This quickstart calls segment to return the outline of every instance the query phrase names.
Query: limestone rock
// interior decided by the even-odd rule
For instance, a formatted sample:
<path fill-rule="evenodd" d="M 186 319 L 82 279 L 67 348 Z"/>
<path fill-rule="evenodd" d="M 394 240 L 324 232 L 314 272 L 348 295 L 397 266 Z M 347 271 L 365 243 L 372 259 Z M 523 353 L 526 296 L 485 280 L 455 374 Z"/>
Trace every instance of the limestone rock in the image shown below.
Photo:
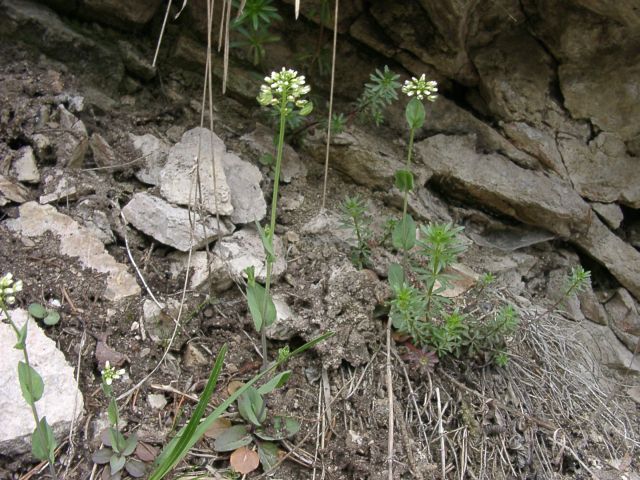
<path fill-rule="evenodd" d="M 479 50 L 473 57 L 474 64 L 480 74 L 482 95 L 487 101 L 490 110 L 503 120 L 512 121 L 526 121 L 540 123 L 545 110 L 552 108 L 549 89 L 555 74 L 553 59 L 533 37 L 523 28 L 511 30 L 497 38 L 491 45 Z M 526 52 L 525 56 L 520 52 Z"/>
<path fill-rule="evenodd" d="M 224 238 L 215 245 L 213 252 L 216 255 L 224 262 L 226 271 L 235 281 L 246 277 L 244 271 L 247 267 L 254 266 L 256 278 L 259 282 L 264 282 L 266 275 L 266 269 L 264 249 L 262 243 L 259 233 L 253 228 L 246 227 L 236 232 L 232 235 Z M 274 247 L 277 258 L 273 265 L 272 275 L 275 280 L 286 271 L 286 261 L 284 257 L 284 251 L 282 243 L 278 236 L 274 236 Z"/>
<path fill-rule="evenodd" d="M 118 45 L 124 64 L 126 71 L 133 76 L 144 81 L 149 81 L 153 79 L 157 72 L 157 68 L 152 66 L 149 60 L 144 57 L 131 43 L 124 41 L 119 41 Z"/>
<path fill-rule="evenodd" d="M 188 368 L 200 367 L 211 363 L 211 359 L 208 359 L 206 355 L 201 351 L 201 349 L 194 344 L 190 342 L 185 345 L 184 351 L 182 355 L 182 360 L 185 367 Z"/>
<path fill-rule="evenodd" d="M 145 134 L 140 136 L 132 134 L 128 134 L 130 139 L 136 152 L 142 157 L 142 166 L 135 174 L 136 178 L 143 183 L 151 185 L 159 185 L 161 171 L 165 164 L 168 151 L 170 147 L 167 143 L 151 134 Z"/>
<path fill-rule="evenodd" d="M 120 164 L 113 149 L 105 139 L 99 133 L 93 133 L 90 138 L 89 143 L 93 156 L 93 158 L 97 166 L 102 167 L 111 167 Z"/>
<path fill-rule="evenodd" d="M 571 239 L 573 243 L 584 250 L 592 257 L 606 267 L 610 272 L 635 298 L 640 299 L 640 252 L 609 230 L 598 218 L 594 217 L 588 227 L 588 231 Z"/>
<path fill-rule="evenodd" d="M 179 310 L 179 301 L 171 299 L 165 304 L 161 304 L 162 309 L 152 299 L 146 299 L 143 304 L 143 322 L 146 332 L 153 342 L 161 344 L 168 341 L 172 336 L 175 326 L 173 318 L 177 318 L 177 314 Z M 173 349 L 180 349 L 185 340 L 178 329 L 178 334 L 173 345 Z"/>
<path fill-rule="evenodd" d="M 620 288 L 612 298 L 605 304 L 605 308 L 609 316 L 611 328 L 616 335 L 627 347 L 632 353 L 640 340 L 640 315 L 637 304 L 627 290 Z"/>
<path fill-rule="evenodd" d="M 637 159 L 627 154 L 625 144 L 615 134 L 601 133 L 592 141 L 586 144 L 576 137 L 560 133 L 558 137 L 558 145 L 572 183 L 574 187 L 583 197 L 596 202 L 607 203 L 618 202 L 636 208 L 640 208 L 640 170 Z"/>
<path fill-rule="evenodd" d="M 63 133 L 55 139 L 55 151 L 57 159 L 57 165 L 61 167 L 74 168 L 79 168 L 82 166 L 89 144 L 88 134 L 84 123 L 68 111 L 63 105 L 58 105 L 59 126 Z"/>
<path fill-rule="evenodd" d="M 396 169 L 403 168 L 399 159 L 403 158 L 403 154 L 395 149 L 391 144 L 382 141 L 377 137 L 357 128 L 353 128 L 332 138 L 331 151 L 331 165 L 335 168 L 349 176 L 357 183 L 373 189 L 387 189 L 392 185 Z M 323 134 L 306 142 L 305 149 L 315 161 L 325 163 L 326 140 Z"/>
<path fill-rule="evenodd" d="M 163 197 L 170 202 L 180 205 L 196 204 L 197 195 L 196 182 L 199 170 L 203 208 L 213 214 L 229 215 L 233 213 L 230 190 L 226 178 L 222 164 L 222 158 L 225 152 L 225 146 L 221 139 L 208 129 L 198 127 L 184 133 L 181 142 L 170 149 L 165 165 L 160 174 L 160 190 Z M 212 165 L 215 169 L 216 187 L 214 190 L 214 175 Z M 199 167 L 197 160 L 199 153 Z"/>
<path fill-rule="evenodd" d="M 8 178 L 0 174 L 0 206 L 3 206 L 11 202 L 19 203 L 23 203 L 28 201 L 30 197 L 30 191 L 18 183 L 12 181 Z"/>
<path fill-rule="evenodd" d="M 191 226 L 188 209 L 177 207 L 160 198 L 144 192 L 134 194 L 129 202 L 123 209 L 124 216 L 134 227 L 164 244 L 186 252 L 192 247 L 197 249 L 214 240 L 220 234 L 224 236 L 229 234 L 232 230 L 221 220 L 219 231 L 215 217 L 209 215 L 203 218 L 197 215 L 193 231 L 193 240 L 191 236 Z"/>
<path fill-rule="evenodd" d="M 162 410 L 167 405 L 167 401 L 166 397 L 162 394 L 149 394 L 147 397 L 147 402 L 149 406 L 153 410 Z"/>
<path fill-rule="evenodd" d="M 520 168 L 500 154 L 491 154 L 487 155 L 475 152 L 475 136 L 454 136 L 436 135 L 416 144 L 416 153 L 433 173 L 433 180 L 453 194 L 458 193 L 526 223 L 539 226 L 563 236 L 570 237 L 572 234 L 587 230 L 592 213 L 588 205 L 568 186 L 539 172 Z"/>
<path fill-rule="evenodd" d="M 593 209 L 598 215 L 611 229 L 615 230 L 619 228 L 624 218 L 622 210 L 617 204 L 611 203 L 606 204 L 594 202 L 591 205 Z"/>
<path fill-rule="evenodd" d="M 640 10 L 635 0 L 619 0 L 615 2 L 611 2 L 606 0 L 572 0 L 576 3 L 602 16 L 611 18 L 627 26 L 631 27 L 640 28 Z"/>
<path fill-rule="evenodd" d="M 640 372 L 640 357 L 633 358 L 633 355 L 617 337 L 609 327 L 600 325 L 590 322 L 578 322 L 572 327 L 576 342 L 580 342 L 592 354 L 594 358 L 599 364 L 611 367 L 625 369 L 629 368 L 636 372 Z"/>
<path fill-rule="evenodd" d="M 250 163 L 241 159 L 235 154 L 228 152 L 224 154 L 222 161 L 224 171 L 230 193 L 233 210 L 229 219 L 236 225 L 250 223 L 263 219 L 266 214 L 266 203 L 260 185 L 262 179 L 262 175 L 259 169 Z"/>
<path fill-rule="evenodd" d="M 637 87 L 637 78 L 640 78 L 640 53 L 637 47 L 630 46 L 630 52 L 619 49 L 610 51 L 607 55 L 596 55 L 587 62 L 567 63 L 560 66 L 559 71 L 560 86 L 565 100 L 565 104 L 574 118 L 590 119 L 600 130 L 617 134 L 625 142 L 640 135 L 640 92 Z M 612 74 L 617 81 L 612 82 Z"/>
<path fill-rule="evenodd" d="M 20 40 L 34 46 L 43 53 L 66 64 L 74 64 L 78 67 L 76 73 L 81 76 L 100 86 L 116 89 L 120 83 L 125 69 L 118 54 L 103 43 L 82 33 L 66 24 L 55 12 L 39 3 L 23 0 L 1 0 L 0 5 L 0 37 L 10 37 L 12 41 Z M 123 2 L 118 3 L 126 4 L 133 9 L 139 2 Z M 64 1 L 66 5 L 77 2 Z"/>
<path fill-rule="evenodd" d="M 190 265 L 189 263 L 188 254 L 181 252 L 174 252 L 169 256 L 171 260 L 171 272 L 174 278 L 184 273 L 189 264 L 191 277 L 189 283 L 189 288 L 194 290 L 211 288 L 214 292 L 220 293 L 225 291 L 233 286 L 233 281 L 226 269 L 225 262 L 213 253 L 209 254 L 211 258 L 208 263 L 207 252 L 202 251 L 192 252 Z M 208 276 L 211 271 L 211 277 Z"/>
<path fill-rule="evenodd" d="M 44 385 L 44 395 L 36 404 L 41 417 L 46 417 L 59 441 L 67 435 L 72 422 L 79 419 L 83 412 L 83 397 L 75 380 L 74 369 L 67 362 L 62 352 L 57 349 L 55 341 L 48 338 L 37 324 L 30 318 L 25 310 L 18 309 L 9 312 L 14 322 L 20 327 L 28 320 L 27 347 L 31 364 L 43 379 Z M 24 400 L 18 378 L 17 366 L 19 361 L 23 361 L 22 351 L 13 348 L 16 342 L 15 332 L 3 320 L 0 324 L 0 348 L 3 353 L 3 360 L 0 364 L 0 388 L 3 392 L 0 398 L 0 448 L 5 456 L 12 457 L 31 451 L 31 438 L 35 425 L 30 408 Z"/>
<path fill-rule="evenodd" d="M 135 1 L 121 0 L 83 0 L 81 7 L 81 13 L 97 19 L 104 23 L 119 27 L 141 27 L 148 23 L 155 14 L 162 3 L 162 0 L 139 0 Z"/>
<path fill-rule="evenodd" d="M 258 157 L 269 154 L 275 158 L 276 153 L 276 149 L 273 143 L 274 132 L 261 124 L 257 124 L 255 130 L 241 137 L 241 141 L 243 141 L 251 152 Z M 289 145 L 285 143 L 283 151 L 283 156 L 281 174 L 281 181 L 288 183 L 297 178 L 302 178 L 306 176 L 307 172 L 307 168 L 301 160 L 297 152 Z"/>
<path fill-rule="evenodd" d="M 93 235 L 89 229 L 80 225 L 71 218 L 58 212 L 52 205 L 40 205 L 35 202 L 29 202 L 22 205 L 19 210 L 20 218 L 5 221 L 5 225 L 11 230 L 24 237 L 31 238 L 41 236 L 49 231 L 60 240 L 60 254 L 71 257 L 78 258 L 82 265 L 97 272 L 106 274 L 106 286 L 103 296 L 108 300 L 117 301 L 140 293 L 140 288 L 137 283 L 135 277 L 128 273 L 125 265 L 119 263 L 106 251 L 102 242 Z"/>
<path fill-rule="evenodd" d="M 547 168 L 552 170 L 562 177 L 566 177 L 567 172 L 555 139 L 555 133 L 548 128 L 541 125 L 534 127 L 525 122 L 511 122 L 503 125 L 503 130 L 514 146 L 523 150 L 539 160 L 541 164 Z"/>
<path fill-rule="evenodd" d="M 20 149 L 17 154 L 12 163 L 11 174 L 14 175 L 17 180 L 21 182 L 32 183 L 36 183 L 40 182 L 40 173 L 37 166 L 33 149 L 29 145 Z"/>

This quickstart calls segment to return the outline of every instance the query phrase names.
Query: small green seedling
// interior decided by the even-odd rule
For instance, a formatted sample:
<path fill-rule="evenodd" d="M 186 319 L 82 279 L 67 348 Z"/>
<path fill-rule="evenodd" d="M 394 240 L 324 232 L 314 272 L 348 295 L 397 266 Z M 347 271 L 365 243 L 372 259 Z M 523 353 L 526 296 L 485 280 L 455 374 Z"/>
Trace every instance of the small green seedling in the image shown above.
<path fill-rule="evenodd" d="M 357 110 L 363 119 L 371 119 L 377 127 L 384 122 L 384 112 L 389 105 L 398 99 L 398 90 L 401 86 L 397 79 L 401 78 L 387 67 L 386 65 L 383 70 L 376 69 L 370 76 L 370 83 L 366 83 L 364 90 L 357 102 Z"/>
<path fill-rule="evenodd" d="M 119 429 L 119 412 L 112 386 L 112 382 L 119 379 L 124 373 L 124 369 L 117 370 L 107 361 L 102 372 L 102 390 L 109 399 L 108 414 L 110 427 L 102 434 L 102 441 L 105 446 L 101 448 L 92 455 L 93 462 L 99 465 L 105 465 L 102 475 L 103 480 L 120 480 L 124 470 L 132 477 L 138 478 L 143 477 L 146 472 L 145 464 L 139 460 L 132 457 L 138 444 L 136 433 L 133 433 L 127 437 Z"/>
<path fill-rule="evenodd" d="M 42 305 L 38 303 L 33 303 L 28 306 L 28 311 L 31 316 L 35 319 L 42 320 L 45 325 L 52 326 L 56 325 L 60 321 L 60 317 L 59 313 L 55 310 L 46 308 Z"/>
<path fill-rule="evenodd" d="M 256 469 L 260 463 L 266 473 L 279 462 L 278 447 L 278 442 L 293 437 L 300 429 L 300 424 L 296 419 L 286 416 L 269 416 L 264 396 L 285 383 L 289 376 L 290 372 L 284 372 L 258 388 L 251 386 L 238 398 L 237 403 L 238 411 L 242 420 L 240 423 L 232 424 L 228 420 L 222 419 L 215 426 L 216 431 L 214 443 L 214 449 L 219 452 L 232 452 L 230 462 L 233 469 L 239 473 L 246 474 Z M 250 448 L 249 445 L 255 445 L 255 450 Z"/>
<path fill-rule="evenodd" d="M 341 205 L 342 227 L 352 230 L 356 238 L 357 244 L 352 250 L 351 255 L 351 260 L 357 268 L 362 268 L 370 264 L 371 249 L 369 243 L 373 235 L 369 225 L 371 221 L 370 217 L 366 213 L 366 209 L 365 202 L 357 195 L 353 197 L 347 196 Z"/>

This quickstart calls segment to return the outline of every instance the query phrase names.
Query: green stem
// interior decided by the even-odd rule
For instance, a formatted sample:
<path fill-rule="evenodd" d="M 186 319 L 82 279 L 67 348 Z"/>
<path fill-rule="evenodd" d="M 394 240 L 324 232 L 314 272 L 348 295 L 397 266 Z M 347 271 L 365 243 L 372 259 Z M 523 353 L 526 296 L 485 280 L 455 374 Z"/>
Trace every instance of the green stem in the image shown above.
<path fill-rule="evenodd" d="M 411 172 L 411 163 L 413 147 L 415 131 L 415 128 L 411 128 L 410 131 L 408 150 L 406 162 L 406 170 Z M 405 189 L 403 196 L 403 211 L 401 220 L 403 223 L 404 228 L 406 228 L 405 218 L 406 218 L 408 207 L 408 199 L 409 191 Z M 406 248 L 403 251 L 403 259 L 402 264 L 406 274 L 408 266 L 408 252 Z M 404 232 L 403 231 L 405 239 L 407 232 Z"/>
<path fill-rule="evenodd" d="M 269 230 L 267 233 L 269 244 L 273 246 L 273 241 L 277 215 L 277 207 L 280 175 L 283 152 L 286 123 L 286 108 L 287 104 L 286 95 L 283 95 L 282 101 L 280 107 L 280 117 L 279 132 L 275 170 L 270 223 Z M 266 337 L 266 324 L 265 320 L 268 302 L 270 295 L 271 280 L 274 260 L 267 251 L 266 258 L 266 262 L 267 268 L 265 286 L 265 293 L 261 312 L 262 316 L 262 323 L 260 332 L 263 357 L 263 372 L 268 367 L 268 355 Z"/>
<path fill-rule="evenodd" d="M 40 427 L 40 418 L 34 402 L 27 402 L 31 409 L 34 420 L 36 424 L 36 429 L 40 435 L 41 444 L 48 447 L 48 443 L 45 430 Z M 30 386 L 33 384 L 31 377 L 31 367 L 26 345 L 26 339 L 22 350 L 24 359 L 27 366 L 27 380 Z M 5 305 L 2 303 L 2 310 L 4 314 L 17 336 L 19 339 L 20 331 L 12 319 Z M 54 463 L 50 458 L 49 465 L 50 474 L 53 480 L 57 480 L 57 475 Z"/>

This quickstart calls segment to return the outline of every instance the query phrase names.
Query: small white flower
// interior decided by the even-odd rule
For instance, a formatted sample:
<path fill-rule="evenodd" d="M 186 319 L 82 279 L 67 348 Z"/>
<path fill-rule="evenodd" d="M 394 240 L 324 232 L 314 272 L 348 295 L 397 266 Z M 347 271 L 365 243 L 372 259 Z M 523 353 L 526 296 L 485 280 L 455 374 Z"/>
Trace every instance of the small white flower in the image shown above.
<path fill-rule="evenodd" d="M 310 87 L 305 84 L 305 76 L 298 76 L 298 72 L 292 69 L 286 69 L 283 67 L 279 72 L 273 71 L 270 76 L 265 77 L 265 82 L 260 88 L 260 92 L 257 98 L 259 103 L 264 106 L 276 106 L 281 105 L 284 99 L 287 103 L 292 103 L 297 106 L 302 102 L 303 107 L 307 101 L 300 98 L 310 92 Z"/>
<path fill-rule="evenodd" d="M 101 375 L 105 384 L 110 386 L 114 380 L 120 379 L 125 373 L 125 369 L 120 369 L 116 370 L 115 368 L 111 366 L 109 361 L 105 361 L 105 366 L 101 373 Z"/>
<path fill-rule="evenodd" d="M 430 101 L 436 101 L 438 89 L 437 86 L 437 82 L 433 80 L 427 81 L 425 74 L 422 74 L 419 79 L 413 76 L 411 80 L 406 80 L 401 90 L 410 98 L 414 95 L 421 100 L 425 98 Z"/>
<path fill-rule="evenodd" d="M 0 280 L 0 304 L 12 305 L 15 301 L 15 294 L 23 290 L 23 282 L 19 280 L 14 281 L 12 273 L 6 273 Z"/>

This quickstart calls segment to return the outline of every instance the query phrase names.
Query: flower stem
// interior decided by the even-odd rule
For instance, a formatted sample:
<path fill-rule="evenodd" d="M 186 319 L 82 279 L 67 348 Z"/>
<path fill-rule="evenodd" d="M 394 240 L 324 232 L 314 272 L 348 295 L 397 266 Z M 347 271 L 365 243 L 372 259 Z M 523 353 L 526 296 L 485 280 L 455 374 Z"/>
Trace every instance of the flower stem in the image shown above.
<path fill-rule="evenodd" d="M 283 154 L 284 139 L 286 124 L 286 97 L 283 96 L 280 108 L 280 117 L 279 132 L 275 170 L 273 191 L 271 209 L 270 225 L 267 234 L 269 244 L 273 246 L 273 242 L 277 215 L 277 207 L 281 166 Z M 266 338 L 266 314 L 268 302 L 270 295 L 270 289 L 274 258 L 267 252 L 266 257 L 266 266 L 267 268 L 265 286 L 265 293 L 261 312 L 262 316 L 262 323 L 260 331 L 263 361 L 262 370 L 266 370 L 268 363 L 268 354 Z"/>
<path fill-rule="evenodd" d="M 410 131 L 408 150 L 406 162 L 406 170 L 410 172 L 411 170 L 411 164 L 415 131 L 415 128 L 411 128 Z M 404 228 L 406 228 L 406 223 L 405 221 L 407 213 L 408 207 L 408 200 L 409 192 L 406 188 L 403 194 L 403 212 L 401 221 L 403 222 Z M 408 266 L 408 252 L 405 247 L 403 250 L 403 261 L 402 259 L 403 268 L 405 271 L 405 276 Z M 403 232 L 405 237 L 406 239 L 406 232 Z"/>

